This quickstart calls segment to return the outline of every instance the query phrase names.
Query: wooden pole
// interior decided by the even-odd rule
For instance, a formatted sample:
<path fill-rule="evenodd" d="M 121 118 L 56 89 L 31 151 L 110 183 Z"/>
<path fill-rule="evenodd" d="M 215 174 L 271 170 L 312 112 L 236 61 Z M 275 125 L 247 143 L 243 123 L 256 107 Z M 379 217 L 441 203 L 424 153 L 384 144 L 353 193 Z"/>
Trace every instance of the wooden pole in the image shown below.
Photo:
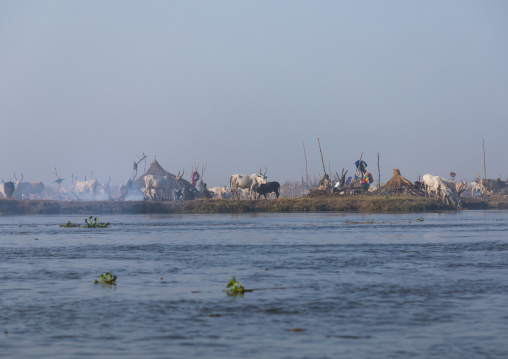
<path fill-rule="evenodd" d="M 306 155 L 305 144 L 304 146 L 304 141 L 302 141 L 304 151 L 304 155 L 306 167 L 306 187 L 310 186 L 309 185 L 309 184 L 308 167 Z"/>
<path fill-rule="evenodd" d="M 320 143 L 319 137 L 317 140 L 318 140 L 318 143 L 320 151 L 322 162 L 324 173 L 325 176 L 326 174 L 326 170 L 324 162 L 321 148 Z M 323 177 L 324 179 L 324 176 Z"/>
<path fill-rule="evenodd" d="M 378 152 L 378 164 L 377 162 L 378 166 L 378 189 L 380 186 L 380 162 L 379 164 L 380 160 L 380 155 Z"/>
<path fill-rule="evenodd" d="M 482 141 L 483 139 L 483 149 L 484 165 L 484 178 L 488 178 L 486 176 L 486 161 L 485 157 L 486 159 L 485 152 L 485 142 L 483 137 Z"/>

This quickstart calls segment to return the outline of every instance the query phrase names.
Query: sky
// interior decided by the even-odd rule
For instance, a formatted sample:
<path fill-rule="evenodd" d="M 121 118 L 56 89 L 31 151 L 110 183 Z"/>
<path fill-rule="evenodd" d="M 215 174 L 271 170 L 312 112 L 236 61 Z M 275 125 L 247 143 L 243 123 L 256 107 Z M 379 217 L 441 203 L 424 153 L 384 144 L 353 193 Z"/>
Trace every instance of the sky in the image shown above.
<path fill-rule="evenodd" d="M 267 181 L 299 181 L 307 176 L 314 178 L 324 174 L 318 140 L 327 172 L 355 171 L 354 162 L 362 156 L 374 178 L 378 179 L 378 152 L 381 182 L 389 180 L 395 167 L 411 182 L 427 173 L 447 178 L 453 170 L 459 179 L 484 176 L 483 141 L 485 145 L 485 163 L 487 178 L 508 177 L 508 26 L 506 1 L 337 1 L 262 0 L 258 1 L 14 1 L 0 0 L 0 116 L 1 120 L 0 175 L 5 181 L 23 173 L 24 181 L 44 181 L 47 185 L 56 179 L 55 168 L 68 186 L 72 176 L 117 184 L 126 183 L 133 173 L 132 164 L 146 153 L 148 166 L 155 159 L 173 175 L 184 169 L 188 179 L 194 165 L 205 166 L 204 179 L 208 187 L 228 185 L 231 174 L 251 174 L 267 168 Z"/>

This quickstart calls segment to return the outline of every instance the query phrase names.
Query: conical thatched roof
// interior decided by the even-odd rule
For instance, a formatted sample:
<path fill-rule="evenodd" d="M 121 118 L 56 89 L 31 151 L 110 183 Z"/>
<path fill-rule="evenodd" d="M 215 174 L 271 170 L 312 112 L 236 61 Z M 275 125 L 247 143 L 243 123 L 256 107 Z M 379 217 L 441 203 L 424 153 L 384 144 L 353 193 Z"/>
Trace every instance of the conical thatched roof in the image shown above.
<path fill-rule="evenodd" d="M 382 187 L 383 190 L 387 190 L 391 192 L 397 192 L 401 191 L 405 189 L 410 189 L 414 188 L 414 185 L 408 180 L 402 176 L 399 170 L 400 169 L 393 169 L 393 177 L 388 181 Z"/>
<path fill-rule="evenodd" d="M 177 177 L 176 176 L 164 170 L 157 160 L 154 160 L 151 164 L 148 170 L 133 181 L 133 187 L 137 188 L 141 188 L 145 187 L 144 178 L 147 175 L 161 176 L 165 176 L 167 175 L 174 179 Z M 187 188 L 193 187 L 189 182 L 184 179 L 183 178 L 181 183 L 182 183 L 184 187 L 189 187 Z"/>

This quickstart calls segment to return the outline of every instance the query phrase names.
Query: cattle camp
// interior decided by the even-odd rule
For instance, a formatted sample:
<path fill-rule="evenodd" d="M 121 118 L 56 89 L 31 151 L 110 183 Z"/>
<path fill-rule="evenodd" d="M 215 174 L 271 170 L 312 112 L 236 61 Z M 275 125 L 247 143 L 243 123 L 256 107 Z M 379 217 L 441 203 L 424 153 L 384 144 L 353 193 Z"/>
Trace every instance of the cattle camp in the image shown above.
<path fill-rule="evenodd" d="M 163 168 L 156 157 L 150 162 L 144 153 L 133 163 L 131 176 L 119 184 L 112 184 L 110 175 L 85 177 L 79 178 L 71 174 L 69 181 L 60 176 L 55 167 L 54 172 L 55 180 L 47 185 L 39 181 L 28 181 L 21 172 L 15 172 L 11 177 L 4 176 L 0 185 L 0 204 L 5 208 L 13 208 L 16 201 L 32 203 L 32 211 L 35 202 L 52 203 L 55 207 L 78 208 L 80 203 L 101 203 L 104 211 L 119 211 L 131 211 L 142 202 L 146 211 L 195 211 L 199 212 L 272 211 L 400 211 L 433 209 L 438 210 L 454 210 L 472 208 L 506 208 L 508 200 L 508 179 L 497 178 L 491 179 L 477 177 L 470 179 L 456 179 L 456 173 L 452 171 L 447 177 L 427 173 L 411 181 L 403 176 L 400 169 L 392 169 L 393 175 L 386 183 L 380 183 L 378 156 L 377 172 L 364 160 L 363 153 L 356 159 L 351 159 L 349 168 L 342 168 L 340 173 L 325 167 L 321 151 L 322 171 L 312 177 L 307 174 L 298 181 L 278 181 L 270 176 L 269 167 L 259 168 L 251 173 L 238 173 L 224 174 L 224 183 L 219 186 L 208 186 L 206 180 L 208 171 L 207 164 L 192 164 L 189 169 L 181 168 L 172 173 Z"/>

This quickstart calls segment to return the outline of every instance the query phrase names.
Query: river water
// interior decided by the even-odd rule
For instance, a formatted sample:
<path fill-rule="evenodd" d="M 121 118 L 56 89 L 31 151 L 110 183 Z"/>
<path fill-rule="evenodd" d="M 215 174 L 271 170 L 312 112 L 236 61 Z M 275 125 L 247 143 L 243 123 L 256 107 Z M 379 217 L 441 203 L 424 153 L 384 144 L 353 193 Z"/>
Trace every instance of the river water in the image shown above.
<path fill-rule="evenodd" d="M 103 215 L 99 219 L 112 225 L 105 229 L 60 228 L 67 221 L 84 224 L 84 216 L 0 216 L 0 358 L 223 358 L 228 357 L 251 358 L 500 358 L 508 356 L 508 211 L 462 211 L 458 212 L 406 214 L 324 214 L 186 215 Z M 233 275 L 246 289 L 259 289 L 240 296 L 231 296 L 223 291 Z M 117 276 L 117 285 L 92 284 L 105 271 Z"/>

